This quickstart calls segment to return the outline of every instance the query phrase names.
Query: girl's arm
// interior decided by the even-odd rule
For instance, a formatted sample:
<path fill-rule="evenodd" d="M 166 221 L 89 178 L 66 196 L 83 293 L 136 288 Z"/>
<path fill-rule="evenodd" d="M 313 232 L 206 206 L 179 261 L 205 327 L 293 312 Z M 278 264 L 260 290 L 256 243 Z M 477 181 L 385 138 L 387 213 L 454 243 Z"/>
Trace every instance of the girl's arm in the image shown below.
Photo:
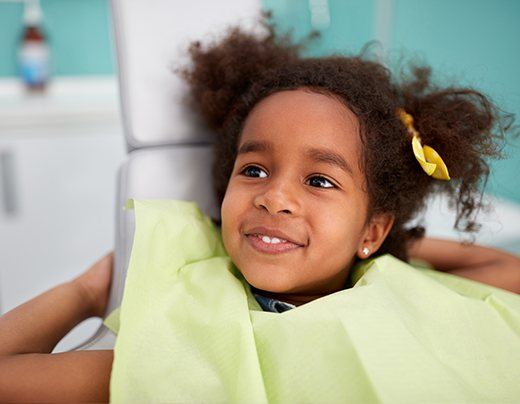
<path fill-rule="evenodd" d="M 0 401 L 107 401 L 110 375 L 114 351 L 80 351 L 52 354 L 54 347 L 68 331 L 80 322 L 92 316 L 103 316 L 108 298 L 112 266 L 112 253 L 95 264 L 86 272 L 74 280 L 58 286 L 17 307 L 0 317 Z"/>
<path fill-rule="evenodd" d="M 428 262 L 436 269 L 484 283 L 520 294 L 520 258 L 511 254 L 492 248 L 475 245 L 467 245 L 454 241 L 425 238 L 413 243 L 409 249 L 409 257 L 420 259 Z"/>

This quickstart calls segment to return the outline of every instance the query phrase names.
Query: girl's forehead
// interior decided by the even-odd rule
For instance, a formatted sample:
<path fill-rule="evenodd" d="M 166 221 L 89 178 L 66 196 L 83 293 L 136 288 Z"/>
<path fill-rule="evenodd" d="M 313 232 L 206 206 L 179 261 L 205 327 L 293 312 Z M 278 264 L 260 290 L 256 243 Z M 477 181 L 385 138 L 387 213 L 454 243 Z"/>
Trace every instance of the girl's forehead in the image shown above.
<path fill-rule="evenodd" d="M 269 146 L 261 150 L 265 152 L 303 151 L 304 149 L 321 148 L 333 149 L 349 160 L 357 159 L 359 155 L 361 144 L 359 133 L 359 122 L 354 113 L 343 103 L 332 96 L 313 92 L 306 89 L 298 89 L 278 92 L 263 99 L 250 112 L 245 122 L 238 145 L 239 149 L 246 143 L 262 143 Z"/>

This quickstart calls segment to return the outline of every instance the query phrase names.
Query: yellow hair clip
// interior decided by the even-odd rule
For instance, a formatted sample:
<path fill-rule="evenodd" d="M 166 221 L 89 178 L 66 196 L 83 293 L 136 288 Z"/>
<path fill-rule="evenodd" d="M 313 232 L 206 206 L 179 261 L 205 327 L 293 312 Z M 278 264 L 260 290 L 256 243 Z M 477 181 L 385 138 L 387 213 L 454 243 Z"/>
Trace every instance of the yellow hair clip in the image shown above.
<path fill-rule="evenodd" d="M 412 148 L 415 156 L 424 171 L 430 176 L 436 179 L 449 181 L 450 177 L 447 167 L 438 153 L 428 145 L 422 146 L 421 139 L 419 134 L 413 125 L 413 117 L 401 108 L 400 107 L 397 111 L 399 117 L 407 129 L 409 134 L 412 136 Z"/>

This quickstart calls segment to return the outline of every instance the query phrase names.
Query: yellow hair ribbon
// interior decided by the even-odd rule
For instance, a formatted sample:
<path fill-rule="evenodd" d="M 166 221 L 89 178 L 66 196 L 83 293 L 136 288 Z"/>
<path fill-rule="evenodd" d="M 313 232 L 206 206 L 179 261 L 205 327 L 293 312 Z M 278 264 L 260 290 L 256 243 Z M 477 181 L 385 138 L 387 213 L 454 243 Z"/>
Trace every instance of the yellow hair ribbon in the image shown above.
<path fill-rule="evenodd" d="M 401 108 L 400 107 L 397 111 L 399 117 L 407 129 L 409 134 L 412 136 L 412 148 L 415 156 L 424 171 L 430 176 L 436 179 L 449 181 L 450 177 L 447 167 L 438 153 L 431 147 L 426 145 L 422 145 L 420 136 L 419 134 L 413 125 L 413 117 Z"/>

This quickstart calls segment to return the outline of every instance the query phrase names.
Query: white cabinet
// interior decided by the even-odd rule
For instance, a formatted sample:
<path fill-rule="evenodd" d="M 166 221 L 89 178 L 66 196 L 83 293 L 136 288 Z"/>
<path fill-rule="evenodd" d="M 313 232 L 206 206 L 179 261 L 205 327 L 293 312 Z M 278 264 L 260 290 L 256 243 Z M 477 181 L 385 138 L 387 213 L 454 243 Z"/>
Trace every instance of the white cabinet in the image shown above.
<path fill-rule="evenodd" d="M 47 98 L 24 100 L 12 93 L 2 94 L 0 83 L 0 311 L 5 312 L 44 291 L 79 274 L 114 247 L 116 184 L 117 171 L 126 155 L 123 135 L 119 119 L 117 93 L 114 79 L 75 81 L 57 83 L 58 89 Z M 60 345 L 58 350 L 66 349 L 82 341 L 98 327 L 99 321 L 91 321 L 80 327 Z"/>

